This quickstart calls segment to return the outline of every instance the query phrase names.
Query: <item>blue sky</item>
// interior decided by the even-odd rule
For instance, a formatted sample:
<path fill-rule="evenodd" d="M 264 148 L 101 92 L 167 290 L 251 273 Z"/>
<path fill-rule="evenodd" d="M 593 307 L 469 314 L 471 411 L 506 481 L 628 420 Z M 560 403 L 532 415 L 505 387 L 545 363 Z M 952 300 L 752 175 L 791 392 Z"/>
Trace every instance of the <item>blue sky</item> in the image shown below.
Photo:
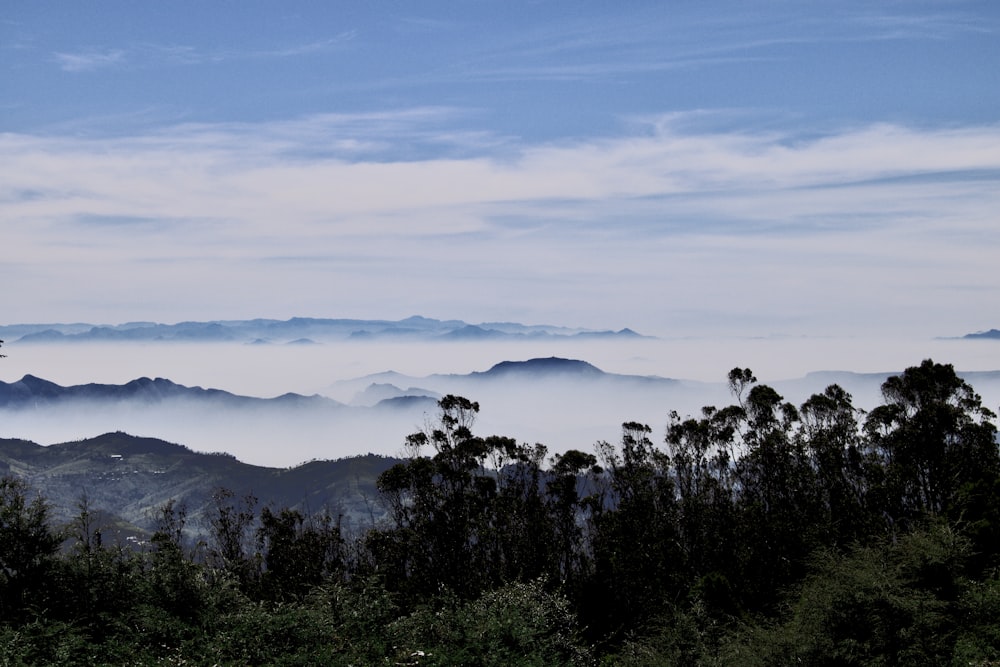
<path fill-rule="evenodd" d="M 0 321 L 12 322 L 221 319 L 300 316 L 401 318 L 414 314 L 471 321 L 510 320 L 605 328 L 629 326 L 659 336 L 914 333 L 940 337 L 1000 326 L 995 310 L 1000 294 L 1000 6 L 993 2 L 492 2 L 49 2 L 6 0 L 0 18 L 0 278 L 5 286 Z"/>

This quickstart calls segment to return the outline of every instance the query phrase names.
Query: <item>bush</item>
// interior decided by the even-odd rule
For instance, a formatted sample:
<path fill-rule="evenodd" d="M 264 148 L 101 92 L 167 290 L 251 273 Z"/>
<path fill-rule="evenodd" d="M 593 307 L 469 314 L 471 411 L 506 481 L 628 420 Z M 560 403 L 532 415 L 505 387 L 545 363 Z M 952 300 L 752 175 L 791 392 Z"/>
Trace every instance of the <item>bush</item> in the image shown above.
<path fill-rule="evenodd" d="M 590 650 L 580 645 L 575 617 L 563 597 L 546 591 L 541 581 L 508 584 L 469 603 L 456 603 L 453 599 L 435 607 L 426 607 L 392 624 L 388 631 L 394 642 L 393 659 L 399 664 L 449 666 L 504 667 L 514 665 L 532 666 L 585 665 L 592 663 Z"/>

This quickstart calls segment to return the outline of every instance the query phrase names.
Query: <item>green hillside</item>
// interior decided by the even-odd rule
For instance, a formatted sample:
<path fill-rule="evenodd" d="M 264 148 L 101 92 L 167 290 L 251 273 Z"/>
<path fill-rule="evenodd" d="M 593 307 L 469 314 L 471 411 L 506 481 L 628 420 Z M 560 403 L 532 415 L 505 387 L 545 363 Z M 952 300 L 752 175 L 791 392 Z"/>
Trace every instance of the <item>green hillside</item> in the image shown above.
<path fill-rule="evenodd" d="M 44 446 L 22 440 L 0 439 L 0 470 L 24 480 L 44 494 L 56 522 L 68 522 L 77 512 L 78 505 L 85 498 L 91 507 L 107 512 L 139 534 L 153 531 L 156 510 L 169 502 L 185 507 L 189 518 L 188 533 L 193 536 L 207 531 L 207 514 L 218 489 L 228 490 L 241 497 L 253 495 L 264 505 L 302 510 L 310 514 L 324 510 L 343 518 L 344 525 L 365 529 L 385 514 L 378 502 L 375 482 L 379 474 L 399 460 L 371 455 L 331 461 L 314 461 L 288 470 L 248 465 L 227 454 L 202 454 L 177 444 L 118 432 L 78 441 Z"/>

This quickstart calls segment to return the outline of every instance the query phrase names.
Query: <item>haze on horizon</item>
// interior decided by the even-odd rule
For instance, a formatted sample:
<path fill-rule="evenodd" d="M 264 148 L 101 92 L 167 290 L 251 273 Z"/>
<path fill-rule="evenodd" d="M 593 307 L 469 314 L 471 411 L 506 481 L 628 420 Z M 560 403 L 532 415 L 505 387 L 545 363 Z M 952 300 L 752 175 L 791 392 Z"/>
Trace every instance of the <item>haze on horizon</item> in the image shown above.
<path fill-rule="evenodd" d="M 170 3 L 13 3 L 0 22 L 0 276 L 5 286 L 0 317 L 4 323 L 85 321 L 103 323 L 307 316 L 399 319 L 411 315 L 635 330 L 664 337 L 756 336 L 937 337 L 993 328 L 1000 295 L 1000 186 L 1000 8 L 987 1 L 630 3 L 628 7 L 589 2 L 365 3 L 206 3 L 189 1 Z"/>
<path fill-rule="evenodd" d="M 996 340 L 895 339 L 633 339 L 629 340 L 435 343 L 349 341 L 311 345 L 253 345 L 241 343 L 18 343 L 2 348 L 10 354 L 0 362 L 0 379 L 10 384 L 27 373 L 66 386 L 92 383 L 123 384 L 140 377 L 163 377 L 183 385 L 222 389 L 236 394 L 268 398 L 288 392 L 323 395 L 342 403 L 369 406 L 373 401 L 358 399 L 372 383 L 394 383 L 398 389 L 458 393 L 479 402 L 482 408 L 475 432 L 479 435 L 504 435 L 526 443 L 543 443 L 552 454 L 571 448 L 591 452 L 599 440 L 617 442 L 622 422 L 637 421 L 651 426 L 656 443 L 662 440 L 670 410 L 693 416 L 705 405 L 725 406 L 734 402 L 725 384 L 726 373 L 735 366 L 752 368 L 758 377 L 796 405 L 836 381 L 853 395 L 856 407 L 867 410 L 880 403 L 878 374 L 901 371 L 927 358 L 954 364 L 958 372 L 979 371 L 971 381 L 987 407 L 1000 413 L 1000 371 L 996 364 Z M 320 414 L 295 408 L 224 410 L 215 405 L 126 405 L 113 403 L 80 409 L 46 408 L 1 411 L 2 437 L 22 438 L 45 444 L 79 440 L 115 430 L 177 442 L 198 451 L 225 451 L 248 463 L 286 468 L 314 458 L 326 459 L 365 454 L 402 455 L 405 436 L 426 426 L 436 415 L 431 406 L 374 414 L 362 409 Z M 439 377 L 483 372 L 499 362 L 553 356 L 586 360 L 607 373 L 682 379 L 678 386 L 644 384 L 607 386 L 557 378 L 479 384 Z M 809 375 L 811 371 L 840 371 L 859 374 Z M 371 377 L 392 370 L 399 375 Z"/>

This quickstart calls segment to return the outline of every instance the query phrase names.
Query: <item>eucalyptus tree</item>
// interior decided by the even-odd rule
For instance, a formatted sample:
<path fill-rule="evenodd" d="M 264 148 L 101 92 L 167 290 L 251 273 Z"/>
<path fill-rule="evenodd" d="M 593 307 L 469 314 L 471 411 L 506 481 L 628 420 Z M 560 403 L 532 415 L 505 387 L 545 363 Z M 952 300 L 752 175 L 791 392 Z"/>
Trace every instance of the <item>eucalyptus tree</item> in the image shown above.
<path fill-rule="evenodd" d="M 734 505 L 736 491 L 734 474 L 737 428 L 742 418 L 742 408 L 733 405 L 720 409 L 706 405 L 699 416 L 682 418 L 675 410 L 670 413 L 665 438 L 666 450 L 677 493 L 677 527 L 681 558 L 678 564 L 710 605 L 727 609 L 731 607 L 728 595 L 719 595 L 729 587 L 729 579 L 735 575 L 733 554 L 736 548 L 737 522 Z"/>
<path fill-rule="evenodd" d="M 881 504 L 881 512 L 890 528 L 897 529 L 927 517 L 941 517 L 961 522 L 972 530 L 978 547 L 1000 539 L 1000 454 L 997 443 L 996 415 L 984 406 L 972 387 L 957 375 L 952 365 L 925 360 L 918 366 L 907 368 L 901 375 L 888 378 L 881 386 L 885 404 L 871 411 L 864 424 L 869 452 L 880 463 L 883 473 L 873 490 Z"/>
<path fill-rule="evenodd" d="M 480 404 L 459 396 L 447 395 L 438 402 L 440 412 L 437 423 L 406 438 L 410 459 L 387 470 L 377 479 L 377 485 L 390 510 L 391 527 L 373 531 L 365 538 L 372 564 L 389 579 L 390 584 L 417 597 L 447 589 L 471 597 L 507 579 L 537 576 L 551 570 L 551 536 L 540 489 L 540 464 L 546 453 L 544 447 L 521 446 L 508 437 L 478 437 L 471 432 Z M 419 455 L 427 446 L 432 449 L 432 456 Z M 490 469 L 488 463 L 503 464 L 500 470 Z"/>
<path fill-rule="evenodd" d="M 605 505 L 595 516 L 593 537 L 594 575 L 588 618 L 595 625 L 601 624 L 606 632 L 622 632 L 661 610 L 686 589 L 682 571 L 676 565 L 681 561 L 678 547 L 676 494 L 669 468 L 669 457 L 652 444 L 650 426 L 635 422 L 626 422 L 622 426 L 620 447 L 603 442 L 597 444 L 600 463 L 606 473 L 609 487 Z"/>
<path fill-rule="evenodd" d="M 869 529 L 865 508 L 869 477 L 874 470 L 874 462 L 864 454 L 859 418 L 863 412 L 854 406 L 851 395 L 837 384 L 829 385 L 822 393 L 813 395 L 802 404 L 799 411 L 801 422 L 796 436 L 808 455 L 814 471 L 815 513 L 813 517 L 816 532 L 827 546 L 843 546 L 863 536 Z"/>
<path fill-rule="evenodd" d="M 798 410 L 769 385 L 761 384 L 749 369 L 734 368 L 728 375 L 729 386 L 738 403 L 731 412 L 736 435 L 733 487 L 738 541 L 734 559 L 742 582 L 744 604 L 751 608 L 765 607 L 774 601 L 776 592 L 799 574 L 810 545 L 808 529 L 812 509 L 809 503 L 813 479 L 806 452 L 791 434 L 799 419 Z"/>

